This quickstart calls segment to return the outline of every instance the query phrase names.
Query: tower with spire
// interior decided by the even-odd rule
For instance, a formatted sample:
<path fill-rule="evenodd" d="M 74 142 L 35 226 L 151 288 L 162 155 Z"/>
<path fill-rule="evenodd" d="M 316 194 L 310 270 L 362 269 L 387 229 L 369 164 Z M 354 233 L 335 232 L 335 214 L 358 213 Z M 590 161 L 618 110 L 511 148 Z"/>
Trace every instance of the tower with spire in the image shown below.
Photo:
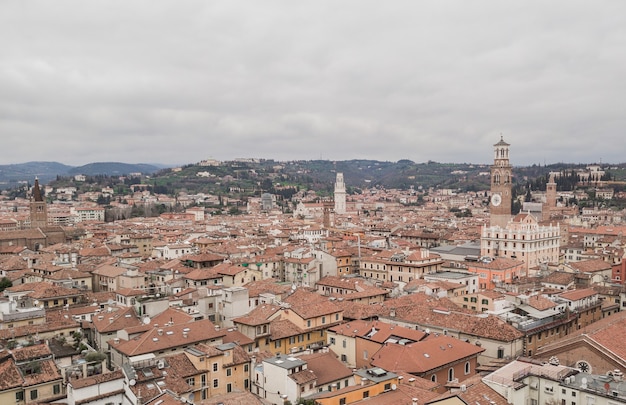
<path fill-rule="evenodd" d="M 36 178 L 35 183 L 33 187 L 31 200 L 30 203 L 30 220 L 31 228 L 45 228 L 48 226 L 47 207 L 42 194 L 39 183 L 38 178 Z"/>

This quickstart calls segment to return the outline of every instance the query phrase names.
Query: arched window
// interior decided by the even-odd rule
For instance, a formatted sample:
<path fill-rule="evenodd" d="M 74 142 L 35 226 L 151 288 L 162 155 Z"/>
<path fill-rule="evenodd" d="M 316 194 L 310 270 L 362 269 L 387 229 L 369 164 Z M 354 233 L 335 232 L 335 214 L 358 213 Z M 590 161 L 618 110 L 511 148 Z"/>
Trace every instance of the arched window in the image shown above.
<path fill-rule="evenodd" d="M 452 368 L 450 368 L 448 372 L 448 381 L 450 381 L 454 380 L 454 369 Z"/>
<path fill-rule="evenodd" d="M 469 361 L 465 363 L 465 370 L 464 370 L 466 375 L 470 373 L 471 369 L 470 363 Z"/>
<path fill-rule="evenodd" d="M 437 377 L 434 373 L 431 377 L 431 381 L 433 382 L 437 382 Z"/>

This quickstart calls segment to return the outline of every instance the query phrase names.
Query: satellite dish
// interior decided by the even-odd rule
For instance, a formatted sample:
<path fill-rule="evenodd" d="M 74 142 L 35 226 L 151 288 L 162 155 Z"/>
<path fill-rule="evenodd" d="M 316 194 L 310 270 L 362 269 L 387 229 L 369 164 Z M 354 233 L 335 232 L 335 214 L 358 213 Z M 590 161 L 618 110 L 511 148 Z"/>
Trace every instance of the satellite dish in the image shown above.
<path fill-rule="evenodd" d="M 143 323 L 147 325 L 147 324 L 151 324 L 149 323 L 151 322 L 149 316 L 148 318 L 147 316 L 143 318 Z"/>
<path fill-rule="evenodd" d="M 391 387 L 391 388 L 394 392 L 397 388 L 397 385 L 396 384 L 392 384 Z"/>
<path fill-rule="evenodd" d="M 136 384 L 136 380 L 134 379 L 130 379 L 129 382 L 130 385 L 133 386 Z"/>

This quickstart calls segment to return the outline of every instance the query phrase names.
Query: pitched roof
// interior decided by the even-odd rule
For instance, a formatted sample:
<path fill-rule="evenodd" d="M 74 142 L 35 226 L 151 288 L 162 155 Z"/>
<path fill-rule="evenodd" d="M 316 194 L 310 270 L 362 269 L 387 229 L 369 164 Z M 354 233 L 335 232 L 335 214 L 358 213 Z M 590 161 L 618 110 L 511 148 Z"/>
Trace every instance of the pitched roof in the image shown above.
<path fill-rule="evenodd" d="M 423 339 L 428 335 L 424 332 L 413 329 L 377 321 L 367 321 L 357 320 L 348 322 L 329 328 L 329 330 L 339 335 L 365 338 L 374 342 L 383 343 L 391 338 L 400 339 L 408 339 L 414 341 L 419 341 Z"/>
<path fill-rule="evenodd" d="M 389 371 L 401 370 L 413 374 L 422 374 L 470 356 L 476 356 L 485 350 L 485 349 L 449 336 L 442 335 L 438 336 L 432 336 L 424 340 L 406 345 L 394 344 L 387 344 L 381 347 L 372 357 L 371 364 Z"/>
<path fill-rule="evenodd" d="M 313 371 L 317 377 L 317 385 L 320 386 L 342 379 L 351 377 L 353 373 L 351 369 L 347 368 L 343 363 L 339 361 L 335 353 L 329 351 L 327 352 L 319 352 L 307 355 L 300 356 L 300 359 L 307 363 L 307 369 Z"/>
<path fill-rule="evenodd" d="M 313 292 L 310 292 L 300 288 L 283 300 L 290 305 L 290 309 L 297 313 L 302 319 L 309 319 L 340 312 L 342 311 L 335 303 L 330 301 L 325 297 Z"/>
<path fill-rule="evenodd" d="M 612 264 L 601 259 L 594 259 L 590 260 L 586 260 L 577 262 L 571 262 L 567 265 L 572 268 L 581 272 L 591 273 L 595 272 L 606 271 L 610 271 L 612 268 Z"/>
<path fill-rule="evenodd" d="M 108 341 L 112 348 L 127 356 L 133 356 L 189 345 L 223 337 L 225 332 L 216 327 L 209 319 L 183 324 L 154 328 L 128 341 L 123 340 L 118 343 L 114 341 Z"/>
<path fill-rule="evenodd" d="M 574 301 L 594 296 L 598 294 L 593 288 L 588 288 L 584 289 L 577 289 L 564 292 L 558 295 L 561 298 L 569 300 Z"/>
<path fill-rule="evenodd" d="M 134 307 L 120 307 L 116 310 L 111 312 L 103 312 L 92 318 L 94 328 L 100 333 L 107 333 L 142 325 L 142 322 L 135 311 Z"/>
<path fill-rule="evenodd" d="M 240 317 L 233 319 L 233 322 L 251 326 L 255 326 L 264 324 L 269 322 L 269 318 L 281 309 L 279 305 L 264 304 L 257 307 L 248 313 L 248 315 Z"/>
<path fill-rule="evenodd" d="M 436 399 L 439 400 L 457 396 L 467 404 L 481 404 L 483 403 L 493 405 L 507 405 L 509 404 L 508 400 L 483 382 L 481 374 L 477 374 L 463 381 L 464 389 L 458 389 L 444 394 Z"/>

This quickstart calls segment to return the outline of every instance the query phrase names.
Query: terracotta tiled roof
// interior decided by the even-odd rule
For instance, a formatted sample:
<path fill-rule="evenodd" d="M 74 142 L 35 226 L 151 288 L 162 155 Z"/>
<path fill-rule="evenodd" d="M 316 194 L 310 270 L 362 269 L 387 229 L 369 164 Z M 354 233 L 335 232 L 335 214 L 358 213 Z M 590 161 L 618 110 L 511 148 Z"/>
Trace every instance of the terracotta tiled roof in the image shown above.
<path fill-rule="evenodd" d="M 545 283 L 561 285 L 565 286 L 570 284 L 574 282 L 574 274 L 566 272 L 561 271 L 557 272 L 553 272 L 546 276 L 541 279 L 541 283 Z"/>
<path fill-rule="evenodd" d="M 557 306 L 557 304 L 549 299 L 541 295 L 537 294 L 528 298 L 527 302 L 529 306 L 536 309 L 541 311 L 553 308 Z"/>
<path fill-rule="evenodd" d="M 243 286 L 248 289 L 249 296 L 250 298 L 257 297 L 263 293 L 270 293 L 281 297 L 286 295 L 291 289 L 291 283 L 281 283 L 276 279 L 264 279 L 266 280 L 253 281 Z"/>
<path fill-rule="evenodd" d="M 223 277 L 213 268 L 202 268 L 198 269 L 194 269 L 183 276 L 185 279 L 194 280 L 201 280 L 218 279 Z"/>
<path fill-rule="evenodd" d="M 367 321 L 357 320 L 348 322 L 329 328 L 329 331 L 345 336 L 365 338 L 374 342 L 383 343 L 393 337 L 397 339 L 408 339 L 414 341 L 419 341 L 425 338 L 428 334 L 413 329 L 377 321 Z"/>
<path fill-rule="evenodd" d="M 61 380 L 61 375 L 53 359 L 49 360 L 44 360 L 39 362 L 40 369 L 39 373 L 28 374 L 23 376 L 25 386 L 30 386 L 43 383 L 57 380 Z"/>
<path fill-rule="evenodd" d="M 449 392 L 438 397 L 439 400 L 456 396 L 462 399 L 466 404 L 483 404 L 481 403 L 496 405 L 508 405 L 509 403 L 507 399 L 494 390 L 482 381 L 482 376 L 478 374 L 463 381 L 463 385 L 465 386 L 465 390 L 458 389 L 453 392 Z"/>
<path fill-rule="evenodd" d="M 572 268 L 581 272 L 585 272 L 590 273 L 602 271 L 610 271 L 612 267 L 611 263 L 606 262 L 601 259 L 591 259 L 593 260 L 588 260 L 576 262 L 572 262 L 568 263 L 568 266 L 572 267 Z"/>
<path fill-rule="evenodd" d="M 505 270 L 521 266 L 525 263 L 524 262 L 508 258 L 502 257 L 498 257 L 488 262 L 483 262 L 479 261 L 468 264 L 469 268 L 475 268 L 495 270 Z"/>
<path fill-rule="evenodd" d="M 253 326 L 261 325 L 269 322 L 269 318 L 281 309 L 279 306 L 270 304 L 262 304 L 248 313 L 248 315 L 241 317 L 235 318 L 233 321 L 236 323 Z"/>
<path fill-rule="evenodd" d="M 285 319 L 286 320 L 277 319 L 270 322 L 271 340 L 278 340 L 283 338 L 293 336 L 300 335 L 305 332 L 290 321 Z"/>
<path fill-rule="evenodd" d="M 307 291 L 303 289 L 297 289 L 294 293 L 287 297 L 284 301 L 290 305 L 290 309 L 297 313 L 302 319 L 309 319 L 340 312 L 341 310 L 335 303 L 330 301 L 326 298 L 316 293 Z"/>
<path fill-rule="evenodd" d="M 178 353 L 170 356 L 167 356 L 166 361 L 169 366 L 168 373 L 168 377 L 171 373 L 175 377 L 181 378 L 185 378 L 202 373 L 198 370 L 197 370 L 186 354 L 182 353 Z"/>
<path fill-rule="evenodd" d="M 116 343 L 113 340 L 109 341 L 111 347 L 127 356 L 132 356 L 180 347 L 184 345 L 190 345 L 214 339 L 219 341 L 225 335 L 225 331 L 217 330 L 214 324 L 209 320 L 203 320 L 184 324 L 154 328 L 133 339 Z"/>
<path fill-rule="evenodd" d="M 486 349 L 477 346 L 448 336 L 441 335 L 439 336 L 432 336 L 420 342 L 412 343 L 407 345 L 391 344 L 384 345 L 381 349 L 372 356 L 371 364 L 389 371 L 401 370 L 413 374 L 422 374 L 435 369 L 442 367 L 466 357 L 476 356 Z"/>
<path fill-rule="evenodd" d="M 135 311 L 133 307 L 121 307 L 116 310 L 111 312 L 102 312 L 93 317 L 92 321 L 95 329 L 100 333 L 112 332 L 132 327 L 141 325 L 142 323 Z"/>
<path fill-rule="evenodd" d="M 0 378 L 0 390 L 2 391 L 20 387 L 22 386 L 24 381 L 20 372 L 12 358 L 5 356 L 0 360 L 0 374 L 3 378 Z"/>
<path fill-rule="evenodd" d="M 177 324 L 183 324 L 195 321 L 194 320 L 194 317 L 178 309 L 172 308 L 171 307 L 152 318 L 150 323 L 153 325 L 155 324 L 164 325 L 168 323 Z"/>
<path fill-rule="evenodd" d="M 49 348 L 46 344 L 36 344 L 38 345 L 28 346 L 21 348 L 12 350 L 12 355 L 16 362 L 21 362 L 49 357 L 53 354 L 52 353 Z"/>
<path fill-rule="evenodd" d="M 597 295 L 597 293 L 594 289 L 590 288 L 584 289 L 579 289 L 567 291 L 560 294 L 559 293 L 559 297 L 567 300 L 574 301 L 590 297 Z"/>
<path fill-rule="evenodd" d="M 492 315 L 486 316 L 479 316 L 473 311 L 461 308 L 448 299 L 430 297 L 423 294 L 413 294 L 395 299 L 385 301 L 383 305 L 371 305 L 371 307 L 378 308 L 378 316 L 393 319 L 393 312 L 397 319 L 426 328 L 438 327 L 443 329 L 458 330 L 466 334 L 503 341 L 512 341 L 520 338 L 524 335 L 512 326 Z"/>
<path fill-rule="evenodd" d="M 296 384 L 301 385 L 307 384 L 317 380 L 317 377 L 314 371 L 310 369 L 306 369 L 299 372 L 293 373 L 289 375 L 289 378 L 293 380 Z"/>
<path fill-rule="evenodd" d="M 93 271 L 92 274 L 98 275 L 112 278 L 117 277 L 125 273 L 128 269 L 121 267 L 114 266 L 106 264 L 104 265 L 100 266 Z"/>
<path fill-rule="evenodd" d="M 348 368 L 338 360 L 336 355 L 331 351 L 327 352 L 320 352 L 312 354 L 300 356 L 300 359 L 306 362 L 308 370 L 312 370 L 317 377 L 317 385 L 320 386 L 342 379 L 352 377 L 352 370 Z"/>
<path fill-rule="evenodd" d="M 243 346 L 254 343 L 254 340 L 245 335 L 239 331 L 234 329 L 227 329 L 226 334 L 223 339 L 223 343 L 235 343 L 239 345 L 239 346 Z"/>
<path fill-rule="evenodd" d="M 71 380 L 70 383 L 74 389 L 78 389 L 118 379 L 124 379 L 124 375 L 121 369 L 115 371 L 103 374 L 94 375 L 86 378 L 74 379 Z"/>

